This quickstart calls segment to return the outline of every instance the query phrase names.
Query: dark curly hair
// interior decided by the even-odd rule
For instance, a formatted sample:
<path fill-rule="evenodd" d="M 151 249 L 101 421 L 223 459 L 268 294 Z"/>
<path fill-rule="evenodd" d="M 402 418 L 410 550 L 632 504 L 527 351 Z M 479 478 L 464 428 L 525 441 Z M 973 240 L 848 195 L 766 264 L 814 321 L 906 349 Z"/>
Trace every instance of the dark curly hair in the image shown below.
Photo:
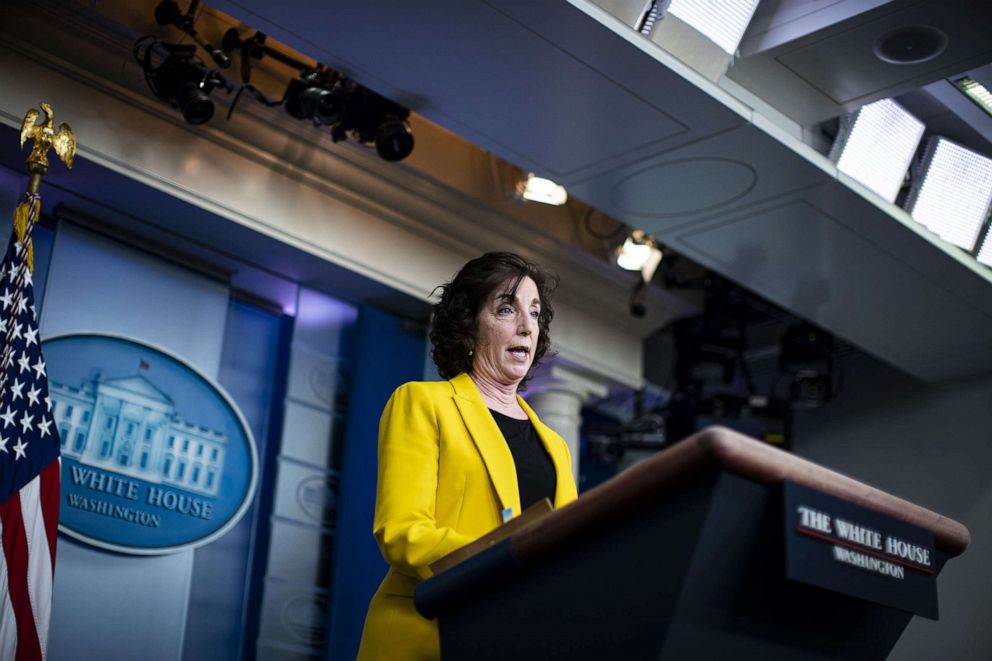
<path fill-rule="evenodd" d="M 508 283 L 506 294 L 513 296 L 524 277 L 530 277 L 537 286 L 541 304 L 538 321 L 539 333 L 530 373 L 521 381 L 518 389 L 522 391 L 532 376 L 533 370 L 549 352 L 551 344 L 549 330 L 554 314 L 551 298 L 559 282 L 558 277 L 517 255 L 509 252 L 491 252 L 467 262 L 450 282 L 438 287 L 441 291 L 440 301 L 433 306 L 434 316 L 430 335 L 433 359 L 441 376 L 447 380 L 463 372 L 472 373 L 472 354 L 478 330 L 478 314 L 487 297 L 504 283 Z"/>

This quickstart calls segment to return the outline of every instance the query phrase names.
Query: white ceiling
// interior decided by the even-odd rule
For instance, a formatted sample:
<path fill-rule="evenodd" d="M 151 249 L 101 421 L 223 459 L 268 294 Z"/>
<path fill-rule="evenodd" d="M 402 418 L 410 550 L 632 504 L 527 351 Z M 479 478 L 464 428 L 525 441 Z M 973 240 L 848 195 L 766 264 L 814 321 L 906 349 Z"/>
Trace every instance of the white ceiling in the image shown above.
<path fill-rule="evenodd" d="M 211 5 L 373 88 L 511 162 L 560 181 L 574 195 L 636 227 L 646 228 L 669 246 L 922 379 L 939 381 L 992 370 L 992 276 L 968 256 L 932 237 L 903 212 L 838 174 L 832 163 L 801 141 L 802 129 L 862 103 L 892 95 L 928 93 L 948 75 L 986 65 L 992 58 L 992 43 L 978 29 L 992 24 L 992 3 L 958 0 L 935 2 L 765 0 L 742 46 L 742 57 L 730 75 L 781 113 L 756 111 L 660 49 L 619 20 L 586 0 L 488 0 L 343 2 L 218 0 Z M 882 30 L 923 20 L 939 22 L 951 39 L 946 58 L 908 68 L 885 65 L 864 52 Z M 948 105 L 927 97 L 945 112 L 936 112 L 947 124 Z M 968 134 L 981 141 L 984 129 L 980 125 Z"/>

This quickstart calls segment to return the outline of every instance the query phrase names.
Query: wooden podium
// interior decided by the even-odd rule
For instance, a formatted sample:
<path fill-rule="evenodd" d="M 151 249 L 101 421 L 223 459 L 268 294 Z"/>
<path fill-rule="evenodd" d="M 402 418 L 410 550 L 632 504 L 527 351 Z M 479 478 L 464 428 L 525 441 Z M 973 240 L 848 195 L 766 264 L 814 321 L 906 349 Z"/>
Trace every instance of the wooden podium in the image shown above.
<path fill-rule="evenodd" d="M 712 427 L 682 441 L 583 495 L 577 502 L 523 526 L 499 543 L 418 585 L 414 600 L 424 617 L 438 618 L 443 661 L 467 659 L 885 659 L 913 615 L 910 611 L 786 578 L 786 537 L 793 534 L 784 517 L 783 482 L 814 490 L 863 512 L 932 534 L 933 555 L 930 570 L 899 569 L 932 582 L 947 559 L 963 552 L 970 539 L 967 529 L 958 523 L 845 476 L 726 429 Z M 853 589 L 873 582 L 905 588 L 899 579 L 832 561 L 830 554 L 845 543 L 828 543 L 806 534 L 804 543 L 823 544 L 824 568 L 850 578 Z M 883 553 L 863 549 L 857 555 L 878 565 Z"/>

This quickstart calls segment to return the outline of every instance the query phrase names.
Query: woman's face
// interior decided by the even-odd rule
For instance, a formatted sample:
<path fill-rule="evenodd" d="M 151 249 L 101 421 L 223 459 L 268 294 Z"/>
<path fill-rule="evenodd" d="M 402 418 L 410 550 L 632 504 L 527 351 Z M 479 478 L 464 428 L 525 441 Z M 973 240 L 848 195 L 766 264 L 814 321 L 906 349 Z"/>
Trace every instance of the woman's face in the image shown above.
<path fill-rule="evenodd" d="M 526 376 L 532 363 L 537 344 L 539 332 L 538 320 L 541 309 L 538 289 L 531 277 L 524 277 L 511 296 L 507 291 L 513 280 L 508 280 L 496 288 L 483 303 L 478 316 L 478 329 L 473 356 L 473 374 L 506 385 L 516 385 Z"/>

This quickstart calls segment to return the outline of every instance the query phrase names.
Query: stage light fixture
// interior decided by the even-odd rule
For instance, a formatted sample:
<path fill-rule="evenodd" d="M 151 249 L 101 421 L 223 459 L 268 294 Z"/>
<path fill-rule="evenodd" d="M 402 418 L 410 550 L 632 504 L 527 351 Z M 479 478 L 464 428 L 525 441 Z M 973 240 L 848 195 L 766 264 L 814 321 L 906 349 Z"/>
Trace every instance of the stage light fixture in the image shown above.
<path fill-rule="evenodd" d="M 331 126 L 331 138 L 337 142 L 349 137 L 362 144 L 375 148 L 378 155 L 385 161 L 394 162 L 404 159 L 411 153 L 415 145 L 414 137 L 408 122 L 409 113 L 408 109 L 349 79 L 345 79 L 340 83 L 345 97 L 339 121 Z"/>
<path fill-rule="evenodd" d="M 517 184 L 517 197 L 522 200 L 536 202 L 556 206 L 564 205 L 568 198 L 566 188 L 548 179 L 536 176 L 533 172 L 529 174 Z"/>
<path fill-rule="evenodd" d="M 843 117 L 838 135 L 831 150 L 830 157 L 839 169 L 890 202 L 895 201 L 924 132 L 925 125 L 892 99 L 884 99 L 865 106 Z"/>
<path fill-rule="evenodd" d="M 735 53 L 760 0 L 671 0 L 667 12 L 693 27 L 716 44 L 726 53 L 731 55 Z"/>
<path fill-rule="evenodd" d="M 327 70 L 306 71 L 291 80 L 284 96 L 285 109 L 291 115 L 300 119 L 311 119 L 315 124 L 332 125 L 340 122 L 346 97 L 343 87 L 341 77 Z"/>
<path fill-rule="evenodd" d="M 954 86 L 982 109 L 987 115 L 992 115 L 992 92 L 980 83 L 967 76 L 958 79 L 953 82 Z"/>
<path fill-rule="evenodd" d="M 907 209 L 913 218 L 947 241 L 965 250 L 972 251 L 992 205 L 992 160 L 944 138 L 934 138 L 928 144 L 907 203 Z"/>
<path fill-rule="evenodd" d="M 147 84 L 156 97 L 180 111 L 187 122 L 193 125 L 202 124 L 210 120 L 214 112 L 214 104 L 208 95 L 218 87 L 230 93 L 232 86 L 218 71 L 207 68 L 195 53 L 196 46 L 192 44 L 172 44 L 160 41 L 152 37 L 144 37 L 135 43 L 134 56 L 142 66 Z"/>
<path fill-rule="evenodd" d="M 414 138 L 408 121 L 395 115 L 387 115 L 383 119 L 376 131 L 374 138 L 375 147 L 378 155 L 384 160 L 391 162 L 402 160 L 412 152 L 414 145 Z"/>
<path fill-rule="evenodd" d="M 634 230 L 616 250 L 616 257 L 617 265 L 626 270 L 633 271 L 641 271 L 643 282 L 650 282 L 663 257 L 663 253 L 653 238 L 649 236 L 642 230 Z"/>

